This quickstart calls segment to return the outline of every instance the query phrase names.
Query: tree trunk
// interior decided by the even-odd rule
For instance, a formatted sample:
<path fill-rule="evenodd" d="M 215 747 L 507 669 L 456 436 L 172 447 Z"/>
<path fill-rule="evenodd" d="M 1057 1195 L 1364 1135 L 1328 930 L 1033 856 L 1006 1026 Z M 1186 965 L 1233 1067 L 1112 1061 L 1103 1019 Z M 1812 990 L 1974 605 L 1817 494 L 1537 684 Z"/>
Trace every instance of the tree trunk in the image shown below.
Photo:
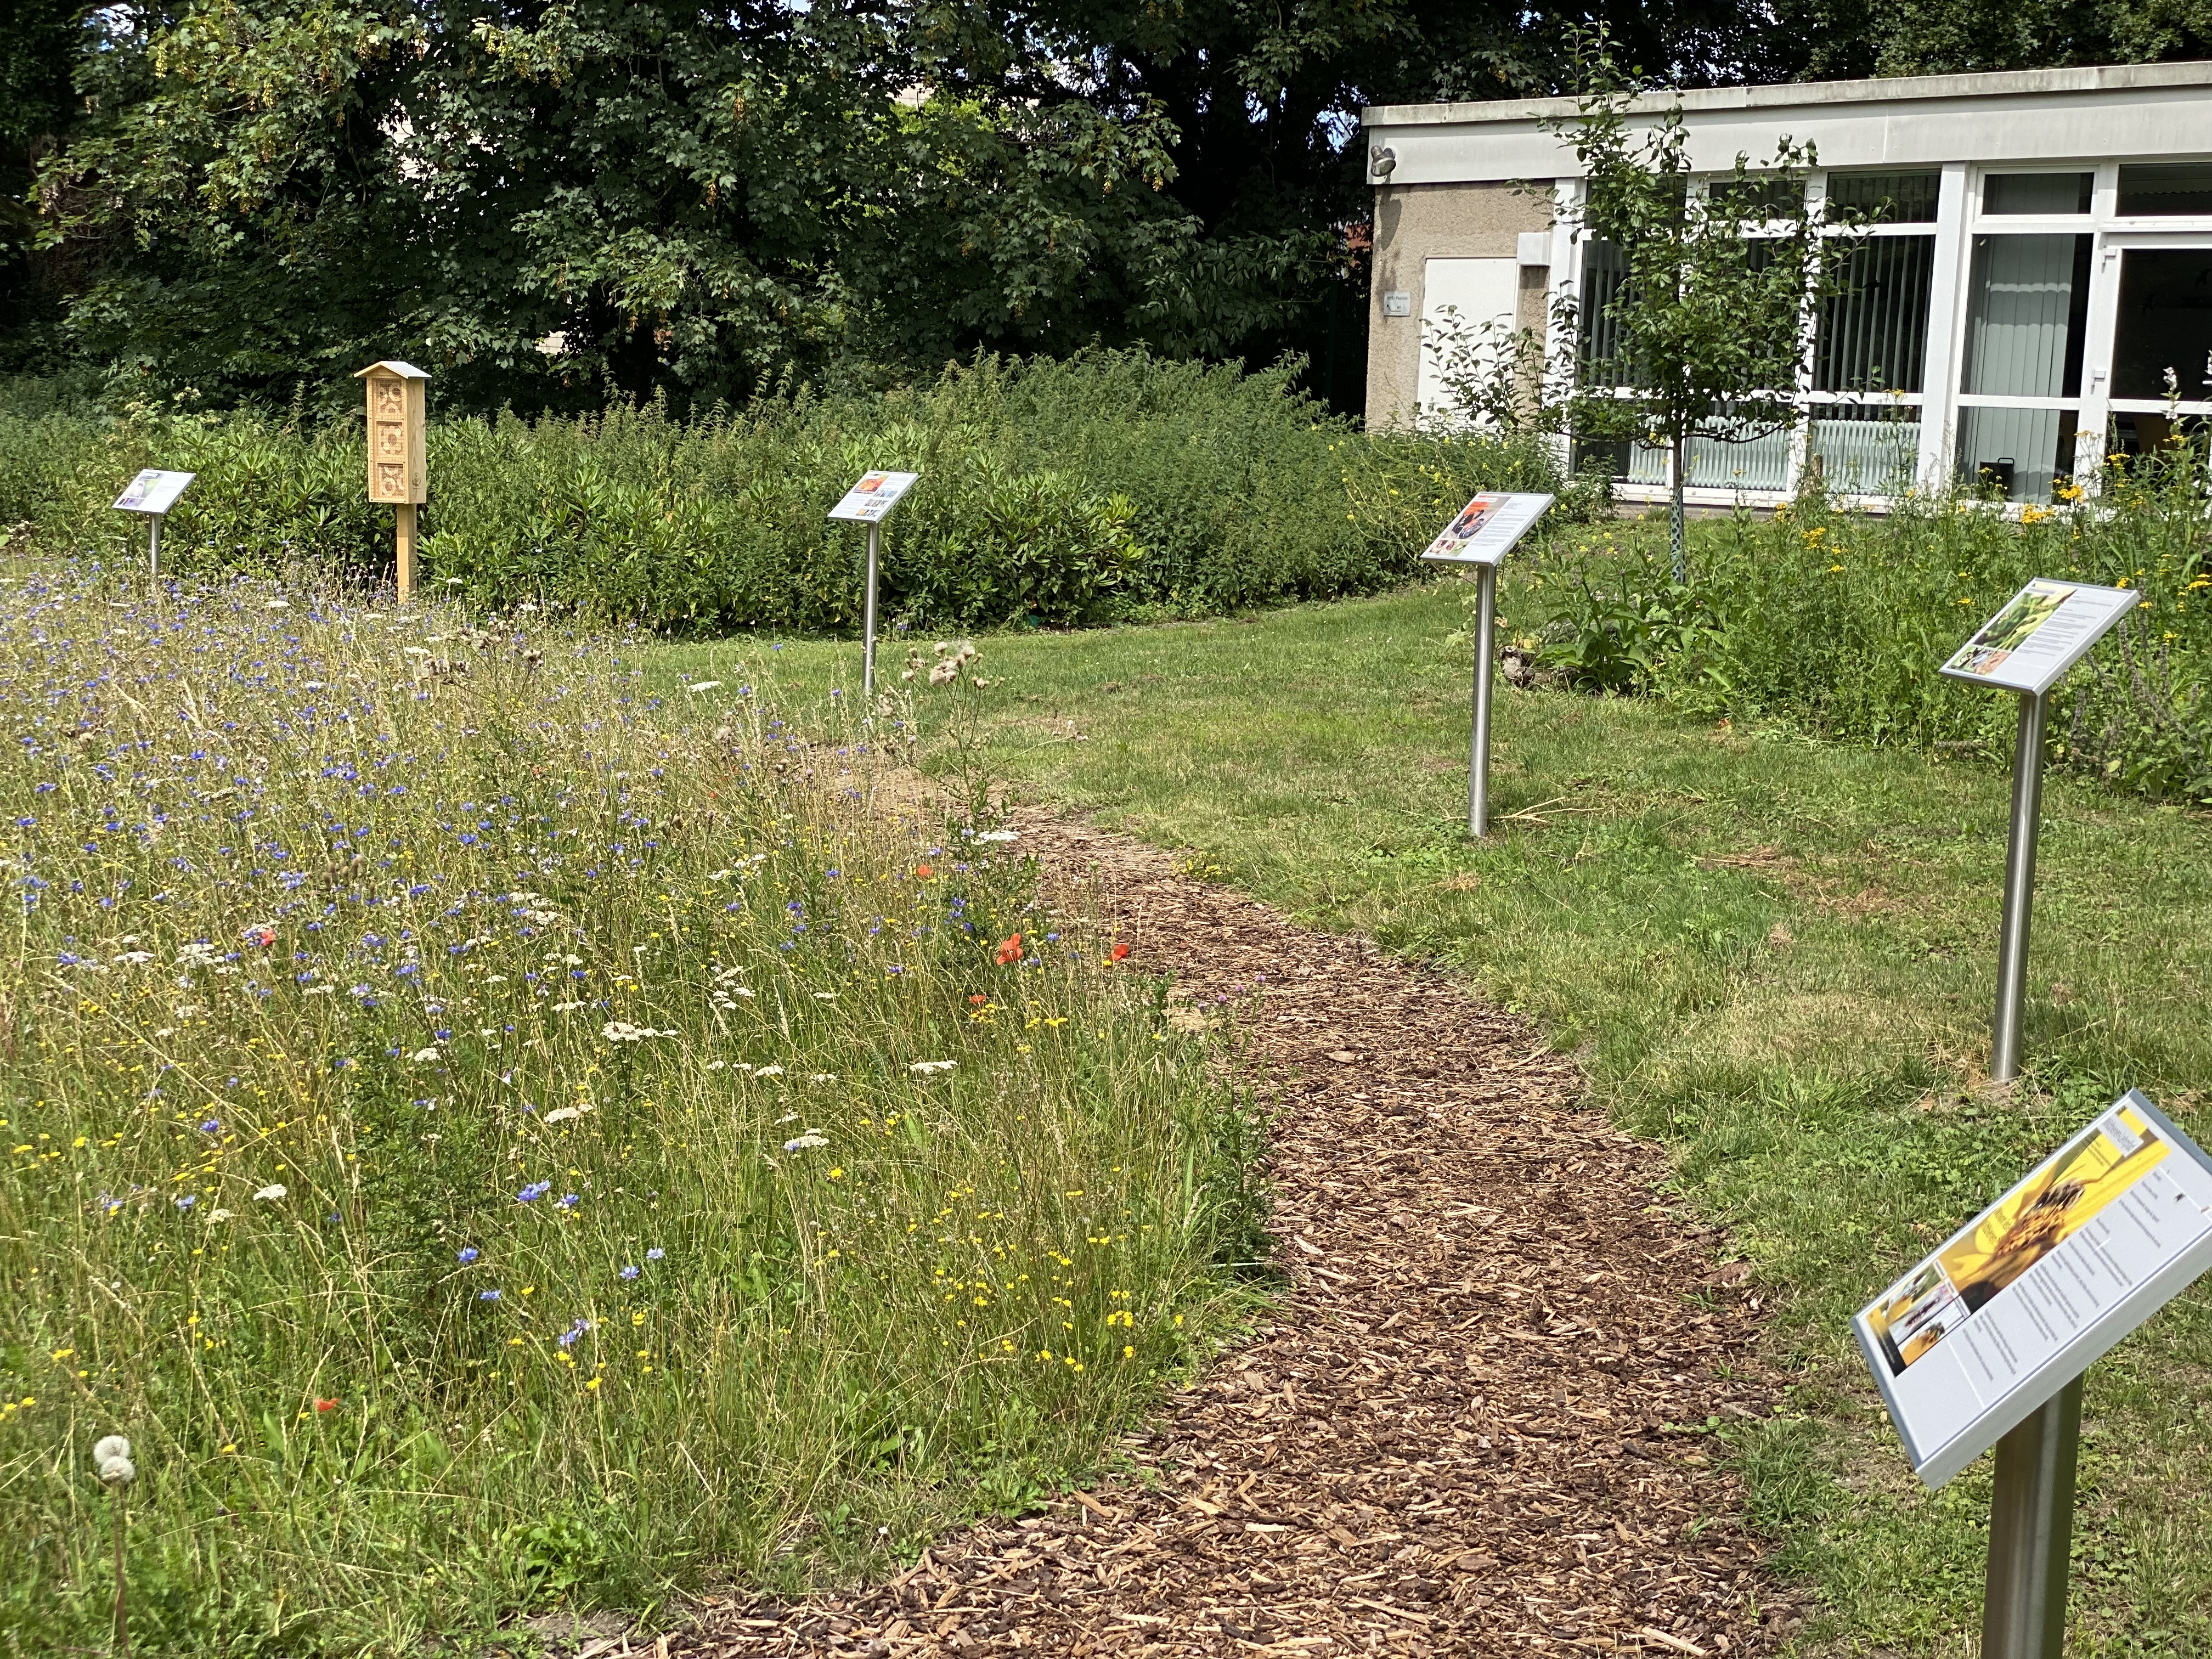
<path fill-rule="evenodd" d="M 1682 434 L 1677 431 L 1671 438 L 1671 459 L 1672 502 L 1670 528 L 1670 541 L 1674 580 L 1678 586 L 1686 584 L 1685 479 L 1686 442 Z"/>

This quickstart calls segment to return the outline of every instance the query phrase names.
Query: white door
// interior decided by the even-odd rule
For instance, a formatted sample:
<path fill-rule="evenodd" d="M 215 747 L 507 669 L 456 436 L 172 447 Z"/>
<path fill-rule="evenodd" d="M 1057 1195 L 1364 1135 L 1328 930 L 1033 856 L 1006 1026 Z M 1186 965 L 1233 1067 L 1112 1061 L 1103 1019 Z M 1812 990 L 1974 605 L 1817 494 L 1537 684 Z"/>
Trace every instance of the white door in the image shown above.
<path fill-rule="evenodd" d="M 1423 418 L 1449 417 L 1455 399 L 1450 395 L 1450 382 L 1455 378 L 1485 372 L 1484 356 L 1492 356 L 1517 325 L 1519 263 L 1516 258 L 1429 258 L 1425 263 L 1422 324 L 1422 350 L 1417 394 Z M 1480 349 L 1486 338 L 1492 343 L 1487 354 Z"/>

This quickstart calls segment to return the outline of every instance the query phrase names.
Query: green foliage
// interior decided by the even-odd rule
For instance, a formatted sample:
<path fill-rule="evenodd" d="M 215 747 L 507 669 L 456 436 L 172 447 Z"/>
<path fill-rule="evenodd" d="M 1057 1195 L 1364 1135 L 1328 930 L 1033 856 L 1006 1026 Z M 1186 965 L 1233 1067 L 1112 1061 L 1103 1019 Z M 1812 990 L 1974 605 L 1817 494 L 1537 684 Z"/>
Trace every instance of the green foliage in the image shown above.
<path fill-rule="evenodd" d="M 1558 546 L 1534 577 L 1517 617 L 1547 659 L 1600 689 L 1650 690 L 1699 715 L 1784 719 L 1839 738 L 2006 757 L 2014 738 L 2014 700 L 1938 678 L 1935 669 L 2031 576 L 2068 578 L 2141 589 L 2140 607 L 2055 693 L 2051 758 L 2156 798 L 2212 803 L 2212 525 L 2207 522 L 2208 462 L 2202 443 L 2108 464 L 2101 494 L 2011 520 L 1975 496 L 1910 497 L 1882 518 L 1840 512 L 1815 493 L 1768 519 L 1741 513 L 1698 538 L 1694 592 L 1669 584 L 1656 547 L 1639 527 L 1622 526 Z"/>
<path fill-rule="evenodd" d="M 661 702 L 613 641 L 541 629 L 477 630 L 449 610 L 381 615 L 242 580 L 127 600 L 113 584 L 19 562 L 0 601 L 0 699 L 15 736 L 0 760 L 12 921 L 0 990 L 0 1530 L 27 1543 L 0 1597 L 0 1653 L 30 1656 L 105 1640 L 112 1510 L 86 1460 L 104 1433 L 134 1442 L 125 1548 L 133 1635 L 161 1655 L 404 1653 L 484 1633 L 520 1607 L 630 1607 L 732 1578 L 793 1594 L 810 1578 L 866 1572 L 978 1510 L 1020 1507 L 1092 1464 L 1109 1435 L 1227 1328 L 1258 1209 L 1249 1109 L 1212 1079 L 1206 1045 L 1169 1027 L 1161 988 L 1109 965 L 1103 939 L 1053 915 L 1029 865 L 958 823 L 900 827 L 843 778 L 817 781 L 784 720 L 732 682 Z M 855 755 L 865 736 L 828 703 L 792 712 Z M 925 687 L 900 715 L 931 732 L 940 711 Z"/>
<path fill-rule="evenodd" d="M 859 620 L 860 534 L 823 520 L 828 507 L 867 466 L 900 465 L 924 475 L 884 533 L 885 611 L 935 629 L 1088 625 L 1158 612 L 1193 614 L 1376 588 L 1408 575 L 1433 527 L 1479 488 L 1555 488 L 1552 465 L 1536 443 L 1406 434 L 1365 435 L 1290 390 L 1295 364 L 1261 373 L 1093 351 L 1064 362 L 981 361 L 920 387 L 873 397 L 792 394 L 684 423 L 656 404 L 576 419 L 467 419 L 433 422 L 422 555 L 428 579 L 478 608 L 562 605 L 590 617 L 707 633 L 755 627 L 844 630 Z M 307 569 L 365 579 L 389 564 L 390 512 L 367 505 L 361 422 L 141 413 L 113 424 L 60 415 L 0 421 L 0 524 L 27 523 L 44 544 L 122 562 L 143 556 L 143 525 L 108 509 L 121 481 L 150 464 L 200 474 L 167 522 L 164 556 L 178 571 Z"/>

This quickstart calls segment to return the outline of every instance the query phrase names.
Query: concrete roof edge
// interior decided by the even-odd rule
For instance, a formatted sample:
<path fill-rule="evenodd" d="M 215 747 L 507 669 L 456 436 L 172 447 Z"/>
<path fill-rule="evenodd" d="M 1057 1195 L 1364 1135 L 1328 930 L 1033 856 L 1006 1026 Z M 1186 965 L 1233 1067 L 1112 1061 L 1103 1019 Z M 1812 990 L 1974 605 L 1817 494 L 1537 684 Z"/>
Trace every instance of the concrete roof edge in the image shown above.
<path fill-rule="evenodd" d="M 2058 93 L 2089 94 L 2200 86 L 2212 88 L 2212 59 L 2174 63 L 2112 65 L 1713 88 L 1642 94 L 1632 101 L 1630 113 L 1658 113 L 1678 103 L 1687 115 L 1712 111 L 1804 108 L 1838 104 L 1998 98 Z M 1544 98 L 1369 106 L 1361 110 L 1361 125 L 1370 128 L 1440 125 L 1480 125 L 1573 117 L 1578 106 L 1572 97 Z"/>

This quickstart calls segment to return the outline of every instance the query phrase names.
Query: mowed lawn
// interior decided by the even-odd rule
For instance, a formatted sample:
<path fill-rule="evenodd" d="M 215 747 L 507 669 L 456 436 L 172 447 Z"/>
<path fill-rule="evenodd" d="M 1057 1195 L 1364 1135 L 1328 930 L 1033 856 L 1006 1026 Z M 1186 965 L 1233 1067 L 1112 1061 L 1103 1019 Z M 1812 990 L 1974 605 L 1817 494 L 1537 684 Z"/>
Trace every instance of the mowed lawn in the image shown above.
<path fill-rule="evenodd" d="M 989 765 L 1022 795 L 1088 811 L 1322 927 L 1360 930 L 1531 1016 L 1587 1066 L 1595 1104 L 1675 1149 L 1681 1200 L 1725 1224 L 1772 1311 L 1771 1356 L 1791 1374 L 1788 1408 L 1771 1424 L 1715 1427 L 1749 1480 L 1753 1521 L 1779 1544 L 1778 1565 L 1817 1584 L 1832 1615 L 1806 1632 L 1807 1652 L 1968 1654 L 1976 1647 L 1990 1460 L 1932 1496 L 1912 1479 L 1848 1337 L 1849 1316 L 1905 1266 L 2125 1086 L 2141 1085 L 2201 1139 L 2211 1133 L 2212 1034 L 2204 1014 L 2212 931 L 2212 820 L 2054 775 L 2046 792 L 2027 1020 L 2033 1096 L 2004 1104 L 1983 1091 L 2009 786 L 2001 769 L 1830 745 L 1784 728 L 1691 723 L 1650 702 L 1500 687 L 1492 756 L 1498 836 L 1479 847 L 1465 836 L 1468 647 L 1453 641 L 1469 587 L 1449 581 L 1382 597 L 1210 623 L 983 640 Z M 2077 1526 L 2072 1655 L 2202 1654 L 2212 1646 L 2212 1304 L 2201 1288 L 2159 1316 L 2092 1370 Z M 746 681 L 803 722 L 856 690 L 860 653 L 851 641 L 759 641 L 649 647 L 650 679 Z M 937 692 L 919 696 L 926 754 L 945 742 Z M 886 641 L 883 664 L 894 686 L 906 647 Z"/>

